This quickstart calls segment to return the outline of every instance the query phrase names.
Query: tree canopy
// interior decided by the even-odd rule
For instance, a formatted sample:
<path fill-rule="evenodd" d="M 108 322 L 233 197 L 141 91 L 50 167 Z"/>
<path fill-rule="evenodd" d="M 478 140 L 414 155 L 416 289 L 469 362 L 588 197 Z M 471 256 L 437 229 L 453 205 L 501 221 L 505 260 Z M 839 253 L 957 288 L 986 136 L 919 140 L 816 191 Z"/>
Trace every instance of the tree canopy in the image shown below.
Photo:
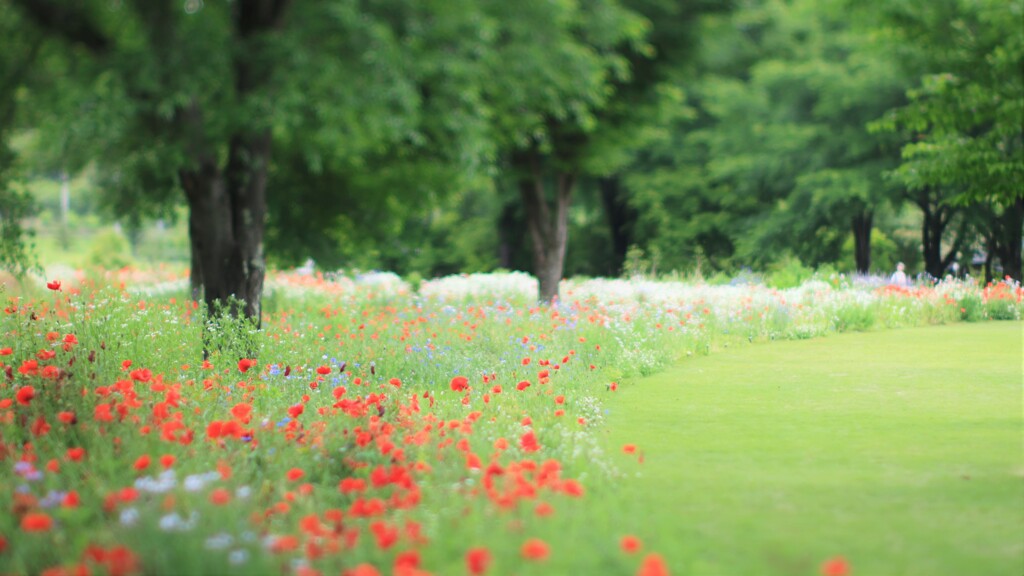
<path fill-rule="evenodd" d="M 234 296 L 247 303 L 242 312 L 258 318 L 265 261 L 289 266 L 311 258 L 328 267 L 378 267 L 429 275 L 507 267 L 528 269 L 540 278 L 542 300 L 551 300 L 565 274 L 614 274 L 622 271 L 630 245 L 654 258 L 662 271 L 765 269 L 793 260 L 870 272 L 906 259 L 936 277 L 978 252 L 1019 278 L 1024 195 L 1024 37 L 1021 0 L 873 2 L 778 0 L 731 2 L 636 0 L 559 1 L 373 0 L 102 1 L 0 0 L 0 30 L 7 40 L 0 64 L 0 259 L 7 268 L 29 262 L 22 234 L 32 221 L 26 182 L 88 172 L 98 198 L 94 204 L 131 231 L 186 215 L 195 295 L 214 305 Z"/>

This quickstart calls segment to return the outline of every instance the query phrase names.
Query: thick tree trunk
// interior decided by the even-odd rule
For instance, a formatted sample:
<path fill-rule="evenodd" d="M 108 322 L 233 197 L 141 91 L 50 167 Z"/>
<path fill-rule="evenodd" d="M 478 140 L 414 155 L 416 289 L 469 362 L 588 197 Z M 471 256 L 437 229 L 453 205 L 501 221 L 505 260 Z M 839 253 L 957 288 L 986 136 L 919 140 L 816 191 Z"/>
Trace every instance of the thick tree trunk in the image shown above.
<path fill-rule="evenodd" d="M 519 162 L 518 187 L 525 210 L 531 243 L 535 274 L 539 282 L 539 300 L 550 304 L 559 297 L 559 285 L 564 269 L 564 263 L 568 240 L 568 213 L 571 202 L 571 196 L 576 180 L 574 175 L 563 173 L 557 174 L 554 203 L 550 206 L 545 191 L 545 177 L 536 154 L 528 154 Z"/>
<path fill-rule="evenodd" d="M 616 175 L 599 179 L 598 184 L 609 227 L 613 250 L 614 259 L 608 272 L 609 276 L 621 273 L 625 260 L 627 251 L 633 239 L 633 229 L 636 219 L 636 212 L 629 206 L 622 189 L 620 177 Z"/>
<path fill-rule="evenodd" d="M 197 297 L 201 286 L 202 297 L 210 311 L 221 310 L 234 315 L 244 314 L 260 326 L 261 300 L 265 271 L 263 244 L 265 204 L 266 164 L 269 154 L 269 135 L 247 142 L 238 137 L 232 141 L 227 170 L 221 172 L 213 162 L 205 162 L 195 171 L 182 174 L 182 183 L 190 209 L 189 228 L 192 251 L 193 296 Z"/>
<path fill-rule="evenodd" d="M 870 245 L 873 220 L 873 211 L 867 210 L 856 214 L 852 220 L 852 228 L 854 237 L 856 269 L 858 273 L 867 274 L 870 272 L 871 255 L 871 245 Z"/>
<path fill-rule="evenodd" d="M 1002 236 L 997 243 L 999 257 L 1003 267 L 1003 276 L 1009 276 L 1018 281 L 1022 281 L 1022 237 L 1024 237 L 1024 197 L 1016 199 L 1012 204 L 1005 209 L 1000 219 Z"/>

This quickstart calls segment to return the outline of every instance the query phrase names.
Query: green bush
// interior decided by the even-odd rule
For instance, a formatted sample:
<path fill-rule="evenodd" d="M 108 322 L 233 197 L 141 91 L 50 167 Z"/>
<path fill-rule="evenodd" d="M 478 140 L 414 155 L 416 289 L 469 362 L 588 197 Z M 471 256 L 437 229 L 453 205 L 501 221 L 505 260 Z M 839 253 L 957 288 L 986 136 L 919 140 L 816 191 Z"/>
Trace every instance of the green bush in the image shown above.
<path fill-rule="evenodd" d="M 784 289 L 797 287 L 814 276 L 814 269 L 803 265 L 799 259 L 793 256 L 787 256 L 771 267 L 765 279 L 767 284 L 772 287 L 779 289 Z"/>
<path fill-rule="evenodd" d="M 109 228 L 98 233 L 93 239 L 90 246 L 88 257 L 88 264 L 107 270 L 119 269 L 132 264 L 131 246 L 123 234 L 113 229 Z"/>

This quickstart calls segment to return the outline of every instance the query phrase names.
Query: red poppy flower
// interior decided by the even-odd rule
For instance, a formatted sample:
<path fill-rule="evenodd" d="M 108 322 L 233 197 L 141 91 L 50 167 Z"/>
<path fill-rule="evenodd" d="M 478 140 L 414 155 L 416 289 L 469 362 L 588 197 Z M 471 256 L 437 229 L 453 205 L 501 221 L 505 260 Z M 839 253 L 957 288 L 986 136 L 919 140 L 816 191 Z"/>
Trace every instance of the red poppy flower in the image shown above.
<path fill-rule="evenodd" d="M 645 557 L 637 573 L 637 576 L 669 576 L 669 570 L 663 558 L 658 553 L 651 553 Z"/>
<path fill-rule="evenodd" d="M 55 366 L 49 365 L 44 367 L 42 371 L 41 376 L 46 379 L 57 379 L 60 374 L 60 370 Z"/>
<path fill-rule="evenodd" d="M 17 391 L 16 395 L 16 399 L 18 403 L 24 406 L 28 406 L 31 402 L 31 401 L 35 396 L 35 391 L 34 387 L 30 386 L 23 386 Z"/>
<path fill-rule="evenodd" d="M 530 560 L 545 560 L 549 555 L 550 551 L 548 546 L 544 541 L 535 538 L 531 538 L 522 545 L 521 553 L 524 558 Z"/>
<path fill-rule="evenodd" d="M 257 364 L 257 360 L 253 359 L 242 359 L 238 361 L 238 370 L 243 373 L 247 372 L 249 369 Z"/>
<path fill-rule="evenodd" d="M 539 450 L 540 446 L 533 431 L 528 431 L 521 436 L 520 441 L 520 447 L 526 452 L 534 452 Z"/>
<path fill-rule="evenodd" d="M 516 387 L 517 391 L 522 391 L 524 390 L 532 384 L 528 381 L 523 380 L 519 382 Z"/>
<path fill-rule="evenodd" d="M 231 411 L 233 417 L 234 417 L 242 423 L 246 424 L 251 420 L 252 405 L 244 403 L 239 403 L 234 406 Z"/>
<path fill-rule="evenodd" d="M 0 348 L 0 356 L 5 356 L 13 354 L 13 349 L 10 347 L 3 347 L 5 348 Z"/>
<path fill-rule="evenodd" d="M 227 504 L 231 499 L 230 492 L 226 489 L 222 488 L 218 488 L 211 491 L 209 495 L 209 499 L 212 504 L 219 506 Z"/>
<path fill-rule="evenodd" d="M 468 378 L 461 376 L 457 376 L 451 379 L 450 386 L 451 390 L 458 392 L 468 389 Z"/>
<path fill-rule="evenodd" d="M 59 280 L 53 280 L 55 281 L 51 281 L 46 284 L 47 288 L 51 290 L 56 291 L 60 290 L 61 286 L 61 281 Z"/>
<path fill-rule="evenodd" d="M 296 481 L 300 479 L 304 476 L 304 471 L 298 468 L 292 468 L 287 472 L 286 476 L 289 481 Z"/>
<path fill-rule="evenodd" d="M 402 382 L 399 378 L 392 378 L 389 380 L 389 384 L 397 388 L 401 388 Z"/>
<path fill-rule="evenodd" d="M 135 470 L 140 471 L 144 470 L 150 466 L 151 460 L 150 455 L 141 455 L 135 462 L 133 466 Z"/>
<path fill-rule="evenodd" d="M 42 532 L 49 531 L 52 527 L 53 523 L 51 517 L 44 513 L 35 512 L 31 512 L 24 515 L 21 520 L 21 529 L 26 532 Z"/>
<path fill-rule="evenodd" d="M 18 369 L 19 373 L 26 375 L 34 375 L 38 373 L 38 363 L 35 359 L 30 359 L 24 361 Z"/>
<path fill-rule="evenodd" d="M 62 411 L 57 414 L 59 422 L 66 424 L 74 424 L 77 422 L 77 418 L 74 412 L 66 411 Z"/>
<path fill-rule="evenodd" d="M 160 457 L 160 463 L 162 467 L 166 469 L 171 468 L 174 464 L 176 460 L 176 456 L 169 454 L 165 454 Z"/>
<path fill-rule="evenodd" d="M 475 548 L 468 551 L 465 558 L 469 573 L 474 576 L 478 576 L 484 574 L 488 569 L 491 563 L 492 557 L 489 551 L 485 548 Z"/>
<path fill-rule="evenodd" d="M 74 508 L 78 506 L 80 502 L 80 498 L 77 491 L 72 490 L 67 492 L 62 500 L 61 505 L 67 508 Z"/>
<path fill-rule="evenodd" d="M 84 458 L 85 454 L 84 448 L 78 447 L 67 449 L 66 454 L 69 460 L 76 462 L 80 461 Z"/>
<path fill-rule="evenodd" d="M 373 566 L 367 563 L 363 563 L 350 570 L 346 570 L 343 574 L 346 576 L 381 576 L 381 573 Z"/>
<path fill-rule="evenodd" d="M 316 370 L 317 374 L 324 375 L 328 375 L 331 371 L 330 367 L 323 365 L 322 365 L 316 368 Z"/>
<path fill-rule="evenodd" d="M 822 576 L 846 576 L 850 574 L 849 563 L 841 556 L 836 557 L 828 560 L 822 564 L 820 572 L 821 571 Z"/>

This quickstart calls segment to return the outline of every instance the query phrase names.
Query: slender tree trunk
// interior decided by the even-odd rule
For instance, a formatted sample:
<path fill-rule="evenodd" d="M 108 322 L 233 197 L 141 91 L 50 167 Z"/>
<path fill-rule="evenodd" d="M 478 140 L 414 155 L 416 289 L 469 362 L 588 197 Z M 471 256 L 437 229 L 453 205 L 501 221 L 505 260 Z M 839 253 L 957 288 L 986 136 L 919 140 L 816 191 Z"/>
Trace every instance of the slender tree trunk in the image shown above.
<path fill-rule="evenodd" d="M 549 304 L 559 297 L 559 286 L 564 270 L 564 263 L 568 240 L 568 213 L 576 180 L 574 175 L 566 173 L 557 173 L 554 203 L 550 205 L 546 196 L 544 173 L 535 152 L 521 156 L 517 164 L 519 168 L 518 185 L 521 198 L 525 208 L 534 264 L 534 272 L 539 282 L 539 299 Z"/>
<path fill-rule="evenodd" d="M 1002 264 L 1004 276 L 1009 276 L 1015 280 L 1022 281 L 1022 236 L 1024 236 L 1024 197 L 1015 199 L 1012 204 L 1006 208 L 1000 218 L 1002 237 L 997 243 L 998 249 L 998 255 Z"/>
<path fill-rule="evenodd" d="M 873 218 L 873 212 L 869 210 L 865 210 L 855 215 L 852 220 L 852 228 L 854 237 L 855 251 L 855 259 L 856 269 L 858 273 L 865 274 L 869 273 L 871 260 L 871 244 L 870 246 Z"/>
<path fill-rule="evenodd" d="M 622 271 L 628 249 L 633 240 L 633 231 L 637 217 L 636 212 L 628 203 L 622 187 L 620 176 L 617 175 L 598 179 L 598 184 L 609 227 L 613 250 L 613 261 L 608 275 L 616 275 Z"/>
<path fill-rule="evenodd" d="M 925 271 L 934 278 L 941 278 L 954 259 L 964 240 L 967 221 L 963 220 L 959 230 L 954 238 L 950 249 L 944 256 L 942 250 L 942 243 L 947 227 L 957 212 L 955 208 L 942 204 L 941 199 L 936 190 L 928 188 L 920 192 L 915 201 L 923 212 L 922 229 L 922 245 L 925 264 Z"/>

